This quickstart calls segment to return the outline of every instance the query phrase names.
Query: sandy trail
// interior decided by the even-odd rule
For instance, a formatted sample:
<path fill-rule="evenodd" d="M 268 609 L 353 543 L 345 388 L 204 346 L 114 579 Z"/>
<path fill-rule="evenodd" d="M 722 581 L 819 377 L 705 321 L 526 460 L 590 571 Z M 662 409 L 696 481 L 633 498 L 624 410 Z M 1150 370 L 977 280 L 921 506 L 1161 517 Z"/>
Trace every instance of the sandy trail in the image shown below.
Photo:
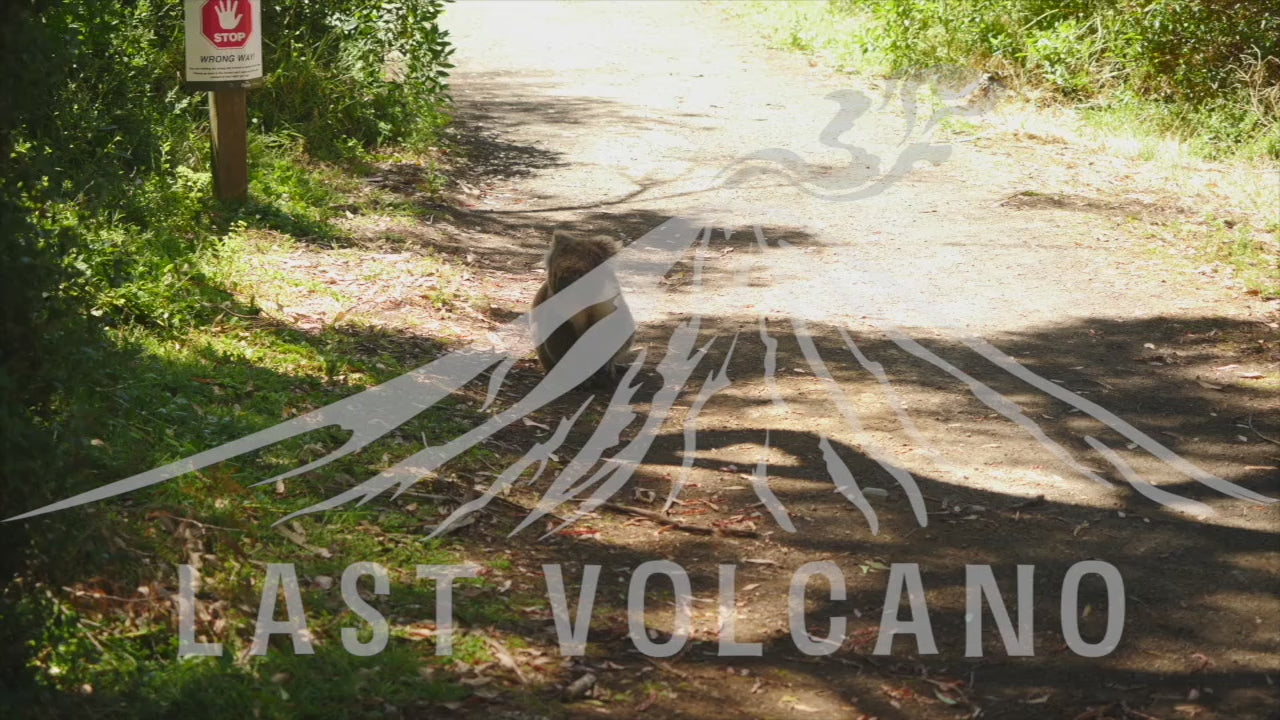
<path fill-rule="evenodd" d="M 634 240 L 671 217 L 689 217 L 720 228 L 702 257 L 700 284 L 685 264 L 655 293 L 632 298 L 652 367 L 678 322 L 698 313 L 704 341 L 718 338 L 639 472 L 637 484 L 665 497 L 683 462 L 681 430 L 698 386 L 739 337 L 727 366 L 732 383 L 709 400 L 697 418 L 700 442 L 684 500 L 706 501 L 723 516 L 753 511 L 750 471 L 761 458 L 796 533 L 783 532 L 767 513 L 756 519 L 765 541 L 717 544 L 618 524 L 605 535 L 613 553 L 672 557 L 714 588 L 715 563 L 770 558 L 739 624 L 740 636 L 769 639 L 786 619 L 786 573 L 810 559 L 837 559 L 850 579 L 872 558 L 923 565 L 943 646 L 942 659 L 923 658 L 910 643 L 896 646 L 900 666 L 863 658 L 815 664 L 771 646 L 755 669 L 791 672 L 758 699 L 744 693 L 751 683 L 711 683 L 664 705 L 664 717 L 958 717 L 981 705 L 987 717 L 1129 717 L 1127 707 L 1167 711 L 1192 688 L 1217 683 L 1214 701 L 1192 702 L 1201 717 L 1263 718 L 1276 694 L 1277 656 L 1276 509 L 1255 500 L 1277 494 L 1276 449 L 1241 426 L 1243 417 L 1277 420 L 1275 396 L 1238 382 L 1215 390 L 1228 363 L 1266 362 L 1270 355 L 1237 357 L 1218 340 L 1266 330 L 1263 306 L 1238 299 L 1186 268 L 1153 257 L 1131 228 L 1146 217 L 1181 211 L 1126 185 L 1132 168 L 1120 159 L 994 132 L 928 127 L 929 106 L 884 101 L 889 86 L 816 72 L 803 59 L 766 50 L 701 2 L 464 2 L 451 7 L 444 22 L 458 48 L 452 85 L 464 131 L 474 136 L 485 183 L 474 197 L 475 242 L 529 262 L 557 224 Z M 1010 570 L 1020 562 L 1037 566 L 1037 658 L 963 660 L 964 566 L 974 562 Z M 1123 646 L 1107 658 L 1090 660 L 1063 651 L 1056 585 L 1071 564 L 1100 556 L 1120 568 L 1132 599 Z M 906 700 L 884 689 L 883 681 L 924 672 L 964 675 L 982 667 L 982 685 L 961 709 L 930 698 Z M 857 591 L 827 609 L 864 618 L 852 631 L 873 629 L 883 603 L 884 573 L 872 572 Z M 880 529 L 832 486 L 840 462 L 863 489 Z M 777 348 L 779 404 L 765 378 L 761 317 Z M 1217 658 L 1212 681 L 1186 659 L 1196 651 Z M 714 609 L 699 610 L 698 622 L 715 631 Z M 752 227 L 759 225 L 771 248 L 759 249 Z M 730 166 L 759 171 L 725 179 Z M 1107 714 L 1078 714 L 1121 701 Z"/>
<path fill-rule="evenodd" d="M 882 336 L 885 329 L 912 328 L 911 335 L 1007 337 L 1071 327 L 1078 331 L 1149 319 L 1248 316 L 1252 311 L 1188 271 L 1157 263 L 1124 232 L 1124 217 L 1147 211 L 1137 200 L 1099 189 L 1127 170 L 1118 159 L 1009 148 L 1007 143 L 956 142 L 936 125 L 927 133 L 929 107 L 922 102 L 913 121 L 900 103 L 885 102 L 885 90 L 815 73 L 799 58 L 772 53 L 734 33 L 706 6 L 695 3 L 528 3 L 476 2 L 454 7 L 446 23 L 459 44 L 453 83 L 463 121 L 533 158 L 516 178 L 493 184 L 480 210 L 519 227 L 587 226 L 633 240 L 644 229 L 634 218 L 692 217 L 736 231 L 734 245 L 753 249 L 752 225 L 762 225 L 770 243 L 788 239 L 794 247 L 762 257 L 746 251 L 708 261 L 703 285 L 664 295 L 631 297 L 639 321 L 660 325 L 696 306 L 701 314 L 736 327 L 763 317 L 793 317 Z M 1065 194 L 1091 205 L 1036 203 L 1025 192 Z M 786 162 L 788 153 L 805 166 L 787 167 L 781 162 L 733 163 L 761 152 Z M 873 106 L 841 124 L 834 116 L 860 98 Z M 759 168 L 754 178 L 726 183 L 725 169 Z M 1148 467 L 1158 481 L 1183 477 L 1158 463 Z M 926 159 L 892 170 L 913 152 Z M 1083 500 L 1073 482 L 1062 499 Z M 963 464 L 964 447 L 947 452 Z M 1131 357 L 1114 357 L 1110 363 L 1132 365 Z M 1230 474 L 1231 467 L 1218 465 L 1208 472 Z"/>

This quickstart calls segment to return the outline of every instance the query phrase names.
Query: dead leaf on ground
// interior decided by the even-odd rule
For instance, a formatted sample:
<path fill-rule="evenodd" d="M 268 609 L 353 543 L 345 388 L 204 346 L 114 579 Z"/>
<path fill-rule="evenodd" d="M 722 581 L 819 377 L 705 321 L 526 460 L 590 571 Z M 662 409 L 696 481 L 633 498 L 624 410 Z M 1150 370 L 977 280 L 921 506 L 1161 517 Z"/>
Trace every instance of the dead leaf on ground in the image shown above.
<path fill-rule="evenodd" d="M 647 697 L 634 708 L 634 712 L 640 713 L 646 711 L 655 704 L 659 697 L 659 693 L 656 691 L 651 691 Z"/>

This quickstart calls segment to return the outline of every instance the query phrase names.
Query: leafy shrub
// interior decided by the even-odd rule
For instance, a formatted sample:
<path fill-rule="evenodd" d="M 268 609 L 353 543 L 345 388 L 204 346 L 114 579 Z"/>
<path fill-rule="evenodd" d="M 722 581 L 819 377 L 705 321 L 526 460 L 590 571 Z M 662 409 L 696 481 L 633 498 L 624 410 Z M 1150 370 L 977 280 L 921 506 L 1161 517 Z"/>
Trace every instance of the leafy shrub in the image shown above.
<path fill-rule="evenodd" d="M 907 71 L 944 64 L 1010 69 L 1025 79 L 1071 100 L 1092 99 L 1119 102 L 1144 101 L 1166 105 L 1167 129 L 1201 136 L 1200 146 L 1211 155 L 1242 148 L 1279 155 L 1275 88 L 1280 87 L 1280 5 L 1246 0 L 828 0 L 831 13 L 857 16 L 874 26 L 862 34 L 875 44 L 863 54 L 878 56 L 890 71 Z"/>
<path fill-rule="evenodd" d="M 181 3 L 146 0 L 29 0 L 4 30 L 6 52 L 0 62 L 6 105 L 0 113 L 0 149 L 6 158 L 0 188 L 13 213 L 26 218 L 16 236 L 30 258 L 57 265 L 47 274 L 56 287 L 44 289 L 75 312 L 109 322 L 145 322 L 174 327 L 195 319 L 207 293 L 189 267 L 190 256 L 215 235 L 217 217 L 208 201 L 206 96 L 182 89 L 183 40 Z M 450 48 L 435 24 L 444 0 L 313 2 L 285 0 L 265 5 L 267 88 L 250 96 L 255 133 L 289 133 L 317 149 L 349 151 L 382 143 L 427 143 L 444 121 L 444 80 Z M 398 81 L 392 82 L 385 73 L 388 58 L 401 58 Z"/>
<path fill-rule="evenodd" d="M 0 191 L 0 478 L 5 518 L 92 483 L 104 460 L 89 443 L 109 423 L 110 404 L 100 397 L 138 371 L 135 355 L 105 330 L 130 325 L 161 337 L 178 336 L 226 303 L 229 297 L 199 270 L 198 253 L 217 244 L 229 228 L 245 225 L 305 225 L 279 187 L 303 188 L 310 179 L 298 164 L 300 147 L 347 156 L 380 143 L 428 146 L 445 120 L 445 75 L 451 50 L 435 23 L 445 0 L 273 0 L 266 4 L 264 47 L 268 86 L 252 94 L 254 201 L 238 211 L 220 210 L 209 199 L 207 95 L 182 88 L 182 3 L 162 0 L 20 0 L 6 5 L 6 21 L 0 28 Z M 84 516 L 33 524 L 38 537 L 26 538 L 21 523 L 0 524 L 0 572 L 7 579 L 102 561 L 81 556 L 97 537 Z M 0 707 L 31 708 L 27 646 L 57 622 L 45 612 L 26 612 L 32 584 L 7 581 L 0 600 Z"/>
<path fill-rule="evenodd" d="M 258 196 L 247 208 L 228 212 L 209 201 L 207 95 L 182 88 L 182 4 L 168 0 L 19 0 L 6 6 L 6 21 L 0 29 L 0 185 L 0 487 L 6 499 L 5 518 L 88 480 L 89 472 L 67 435 L 81 444 L 101 409 L 84 406 L 73 393 L 129 369 L 104 329 L 131 325 L 172 336 L 211 316 L 229 297 L 198 269 L 198 254 L 215 245 L 236 222 L 271 226 L 276 198 Z M 348 154 L 385 142 L 426 147 L 446 120 L 445 78 L 451 49 L 435 22 L 446 0 L 272 0 L 264 16 L 267 87 L 250 95 L 256 169 L 280 177 L 279 166 L 296 160 L 299 145 Z M 24 558 L 16 523 L 0 527 L 0 570 L 7 578 Z M 0 652 L 0 677 L 13 677 L 10 655 Z M 0 626 L 14 618 L 0 605 Z M 50 438 L 62 438 L 56 454 Z"/>
<path fill-rule="evenodd" d="M 264 131 L 289 130 L 305 138 L 313 150 L 331 151 L 350 141 L 363 145 L 428 139 L 445 119 L 440 110 L 451 49 L 436 22 L 443 7 L 442 0 L 381 1 L 351 0 L 317 3 L 301 1 L 268 4 L 263 24 L 269 29 L 265 51 L 271 73 L 267 87 L 253 98 Z"/>

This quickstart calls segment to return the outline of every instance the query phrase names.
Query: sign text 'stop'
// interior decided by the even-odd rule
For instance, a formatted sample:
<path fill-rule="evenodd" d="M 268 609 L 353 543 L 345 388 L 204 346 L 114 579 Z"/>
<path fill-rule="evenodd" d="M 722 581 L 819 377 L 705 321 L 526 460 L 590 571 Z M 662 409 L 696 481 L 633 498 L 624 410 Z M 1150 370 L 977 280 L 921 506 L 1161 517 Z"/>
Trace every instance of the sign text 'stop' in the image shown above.
<path fill-rule="evenodd" d="M 215 46 L 220 49 L 235 49 L 245 47 L 254 30 L 253 21 L 254 13 L 252 4 L 253 0 L 206 0 L 202 8 L 201 17 L 202 34 Z"/>

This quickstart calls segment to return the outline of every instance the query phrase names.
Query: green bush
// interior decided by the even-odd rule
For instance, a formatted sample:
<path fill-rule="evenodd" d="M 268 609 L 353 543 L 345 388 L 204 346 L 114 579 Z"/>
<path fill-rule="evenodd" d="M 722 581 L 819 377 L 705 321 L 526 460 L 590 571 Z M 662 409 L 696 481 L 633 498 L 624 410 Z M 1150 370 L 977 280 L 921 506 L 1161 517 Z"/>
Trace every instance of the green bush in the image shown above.
<path fill-rule="evenodd" d="M 5 163 L 0 189 L 11 213 L 18 214 L 18 243 L 57 266 L 45 275 L 59 277 L 49 292 L 76 312 L 108 322 L 145 322 L 176 327 L 195 318 L 208 293 L 190 270 L 190 256 L 215 234 L 216 218 L 208 201 L 206 95 L 181 88 L 183 45 L 181 3 L 99 0 L 37 0 L 27 3 L 4 31 L 6 52 L 0 66 L 7 101 L 0 122 Z M 267 87 L 250 95 L 254 133 L 298 135 L 316 152 L 347 151 L 389 143 L 429 143 L 446 118 L 444 80 L 450 48 L 435 24 L 444 0 L 312 2 L 296 0 L 268 3 L 264 19 Z M 387 58 L 403 58 L 397 82 L 387 79 Z"/>
<path fill-rule="evenodd" d="M 873 27 L 860 32 L 861 55 L 879 58 L 888 69 L 900 72 L 946 64 L 1013 72 L 1031 84 L 1050 89 L 1066 99 L 1119 103 L 1146 102 L 1164 106 L 1151 111 L 1169 130 L 1198 137 L 1198 145 L 1210 156 L 1240 149 L 1280 156 L 1280 92 L 1280 5 L 1250 0 L 828 0 L 833 14 L 859 16 Z"/>
<path fill-rule="evenodd" d="M 341 0 L 323 3 L 293 2 L 268 4 L 263 25 L 269 29 L 265 50 L 271 76 L 266 88 L 254 96 L 255 115 L 266 132 L 288 130 L 306 139 L 312 150 L 328 151 L 350 142 L 366 145 L 430 139 L 446 118 L 440 111 L 451 49 L 436 22 L 444 4 L 442 0 L 397 1 Z"/>
<path fill-rule="evenodd" d="M 181 3 L 147 0 L 27 0 L 12 8 L 0 32 L 0 165 L 0 299 L 5 347 L 0 355 L 0 428 L 4 428 L 6 490 L 19 473 L 19 458 L 32 456 L 26 434 L 66 378 L 79 377 L 95 332 L 105 326 L 138 323 L 174 332 L 205 317 L 227 297 L 196 270 L 192 257 L 217 239 L 236 215 L 220 212 L 209 200 L 207 95 L 182 89 L 183 49 Z M 435 23 L 445 0 L 340 1 L 279 0 L 267 4 L 265 25 L 267 87 L 250 95 L 257 150 L 270 156 L 275 146 L 294 154 L 298 137 L 310 148 L 348 152 L 381 143 L 429 145 L 445 119 L 445 80 L 451 49 Z M 398 82 L 386 78 L 387 58 L 397 58 Z"/>
<path fill-rule="evenodd" d="M 281 166 L 296 160 L 300 148 L 347 157 L 382 143 L 427 148 L 446 119 L 445 80 L 451 49 L 435 22 L 446 0 L 272 0 L 264 15 L 266 88 L 250 94 L 255 160 L 271 175 L 246 209 L 223 210 L 209 200 L 207 95 L 182 88 L 182 4 L 171 0 L 20 0 L 9 5 L 0 33 L 0 191 L 0 479 L 5 518 L 95 481 L 87 450 L 106 410 L 80 402 L 85 388 L 104 388 L 133 369 L 107 329 L 133 326 L 173 337 L 215 313 L 230 297 L 199 271 L 199 253 L 216 245 L 233 224 L 301 223 L 288 209 L 273 214 L 272 209 L 290 201 L 269 196 Z M 38 630 L 0 602 L 0 700 L 21 676 L 23 643 L 13 633 Z M 31 560 L 18 524 L 0 525 L 0 570 L 7 579 Z M 86 528 L 63 534 L 64 545 L 82 541 Z M 57 550 L 58 539 L 35 545 L 43 555 Z M 39 525 L 52 538 L 59 522 Z"/>

